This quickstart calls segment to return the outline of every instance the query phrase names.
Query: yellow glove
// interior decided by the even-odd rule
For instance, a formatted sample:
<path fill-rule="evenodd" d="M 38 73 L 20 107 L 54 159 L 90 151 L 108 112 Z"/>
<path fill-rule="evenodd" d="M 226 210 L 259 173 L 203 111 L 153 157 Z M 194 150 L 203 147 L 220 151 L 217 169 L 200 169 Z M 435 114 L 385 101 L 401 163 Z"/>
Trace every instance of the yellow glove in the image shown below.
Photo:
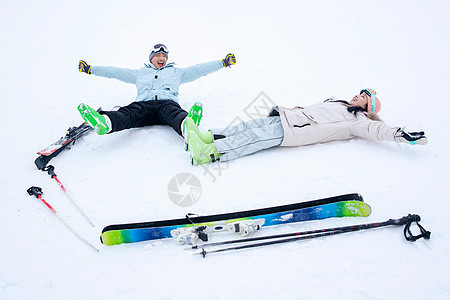
<path fill-rule="evenodd" d="M 84 72 L 88 74 L 91 74 L 91 66 L 86 63 L 85 61 L 81 60 L 80 59 L 78 67 L 79 71 L 80 72 Z"/>
<path fill-rule="evenodd" d="M 236 58 L 234 54 L 229 53 L 225 58 L 225 59 L 222 60 L 224 67 L 230 67 L 231 65 L 235 65 L 236 63 Z"/>

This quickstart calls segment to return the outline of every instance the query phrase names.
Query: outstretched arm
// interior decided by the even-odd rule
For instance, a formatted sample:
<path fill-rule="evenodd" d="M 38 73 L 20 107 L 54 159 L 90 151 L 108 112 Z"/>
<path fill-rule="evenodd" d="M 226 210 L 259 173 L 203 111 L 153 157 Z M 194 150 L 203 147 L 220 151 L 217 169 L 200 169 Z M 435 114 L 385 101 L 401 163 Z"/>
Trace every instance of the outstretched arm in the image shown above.
<path fill-rule="evenodd" d="M 419 144 L 423 145 L 427 143 L 427 139 L 424 134 L 424 132 L 411 132 L 409 133 L 404 131 L 398 127 L 393 127 L 384 123 L 380 121 L 373 121 L 368 119 L 366 120 L 361 120 L 357 121 L 355 125 L 351 128 L 352 134 L 359 137 L 364 138 L 375 140 L 382 140 L 399 142 L 403 142 L 411 144 Z"/>
<path fill-rule="evenodd" d="M 98 76 L 117 79 L 127 83 L 131 83 L 135 84 L 137 77 L 137 70 L 123 68 L 104 66 L 92 66 L 88 64 L 83 60 L 80 60 L 78 68 L 80 72 L 84 72 L 88 74 L 93 74 Z"/>
<path fill-rule="evenodd" d="M 215 61 L 204 63 L 199 64 L 189 67 L 182 69 L 183 74 L 181 78 L 181 83 L 185 83 L 188 82 L 193 81 L 201 77 L 217 71 L 224 67 L 228 67 L 232 65 L 236 64 L 236 59 L 234 55 L 230 53 L 222 60 Z"/>

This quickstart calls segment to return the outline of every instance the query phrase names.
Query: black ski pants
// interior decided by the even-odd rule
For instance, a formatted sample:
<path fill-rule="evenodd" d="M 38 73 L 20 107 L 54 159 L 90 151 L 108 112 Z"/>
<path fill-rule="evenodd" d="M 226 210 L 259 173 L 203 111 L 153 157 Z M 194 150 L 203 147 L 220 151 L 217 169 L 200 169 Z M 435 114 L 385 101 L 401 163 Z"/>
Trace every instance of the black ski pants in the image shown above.
<path fill-rule="evenodd" d="M 126 129 L 155 125 L 169 125 L 180 135 L 182 135 L 180 126 L 183 120 L 188 114 L 178 103 L 172 100 L 153 100 L 151 101 L 144 101 L 134 102 L 115 111 L 103 111 L 102 114 L 106 114 L 110 119 L 112 124 L 112 132 L 120 131 Z"/>

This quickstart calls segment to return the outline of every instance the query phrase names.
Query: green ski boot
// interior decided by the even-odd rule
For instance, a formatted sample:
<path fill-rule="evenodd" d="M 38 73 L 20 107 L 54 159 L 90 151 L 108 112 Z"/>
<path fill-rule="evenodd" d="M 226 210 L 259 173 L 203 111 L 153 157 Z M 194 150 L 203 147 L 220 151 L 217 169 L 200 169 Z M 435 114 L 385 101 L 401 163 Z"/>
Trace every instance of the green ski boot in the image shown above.
<path fill-rule="evenodd" d="M 203 107 L 201 103 L 200 102 L 196 102 L 191 108 L 187 116 L 187 118 L 191 118 L 193 122 L 198 127 L 202 118 L 203 112 Z M 186 127 L 183 120 L 182 127 L 182 132 L 183 136 L 186 136 L 188 134 L 188 130 L 191 130 L 187 128 Z"/>
<path fill-rule="evenodd" d="M 102 135 L 107 134 L 110 130 L 110 129 L 106 121 L 104 116 L 103 116 L 91 107 L 83 103 L 81 103 L 77 108 L 85 122 L 89 124 L 96 130 L 97 134 Z"/>
<path fill-rule="evenodd" d="M 204 132 L 205 133 L 200 132 L 198 128 L 194 122 L 191 117 L 186 117 L 184 121 L 183 122 L 183 127 L 185 128 L 185 132 L 184 136 L 185 140 L 185 151 L 189 151 L 189 143 L 190 131 L 191 131 L 195 132 L 198 137 L 206 144 L 212 143 L 213 141 L 213 136 L 211 132 L 210 131 Z"/>
<path fill-rule="evenodd" d="M 196 102 L 191 108 L 188 114 L 188 117 L 192 118 L 196 126 L 199 126 L 202 118 L 203 112 L 203 107 L 202 103 L 198 102 Z"/>
<path fill-rule="evenodd" d="M 195 126 L 199 126 L 202 118 L 203 112 L 203 107 L 202 103 L 198 102 L 196 102 L 190 109 L 187 118 L 191 118 Z M 186 127 L 185 125 L 185 121 L 183 120 L 181 128 L 183 137 L 185 137 L 185 151 L 188 151 L 189 147 L 188 146 L 188 136 L 189 132 L 188 131 L 193 129 L 191 129 Z"/>
<path fill-rule="evenodd" d="M 213 141 L 213 136 L 211 132 L 211 131 L 204 132 L 200 132 L 200 131 L 197 126 L 194 122 L 192 118 L 188 117 L 187 116 L 183 122 L 187 132 L 186 136 L 189 136 L 189 131 L 194 131 L 198 137 L 200 137 L 203 142 L 207 144 L 212 143 Z"/>
<path fill-rule="evenodd" d="M 218 161 L 221 155 L 218 153 L 214 143 L 206 143 L 197 135 L 195 131 L 189 131 L 189 147 L 191 155 L 191 163 L 194 165 L 204 164 L 206 163 Z"/>

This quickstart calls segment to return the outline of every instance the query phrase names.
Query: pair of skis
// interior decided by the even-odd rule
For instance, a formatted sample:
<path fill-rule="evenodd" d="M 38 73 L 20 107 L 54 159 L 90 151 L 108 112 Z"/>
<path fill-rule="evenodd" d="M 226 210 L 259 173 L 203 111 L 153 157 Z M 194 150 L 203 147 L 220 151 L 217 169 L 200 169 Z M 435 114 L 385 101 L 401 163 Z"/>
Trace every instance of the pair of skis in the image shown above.
<path fill-rule="evenodd" d="M 34 162 L 36 166 L 39 170 L 43 170 L 47 165 L 51 159 L 55 157 L 65 149 L 69 149 L 69 146 L 74 144 L 77 139 L 89 132 L 93 129 L 91 126 L 83 122 L 81 125 L 74 127 L 70 127 L 66 132 L 66 134 L 57 141 L 49 146 L 43 149 L 38 152 L 39 156 Z"/>
<path fill-rule="evenodd" d="M 169 238 L 175 238 L 182 244 L 182 237 L 189 236 L 184 241 L 188 243 L 193 243 L 200 239 L 207 242 L 209 233 L 224 231 L 228 230 L 243 235 L 248 235 L 247 228 L 258 230 L 262 226 L 270 226 L 336 217 L 361 217 L 370 215 L 371 209 L 369 205 L 363 202 L 361 194 L 353 193 L 293 204 L 230 213 L 193 217 L 186 215 L 187 218 L 147 222 L 112 225 L 105 227 L 102 232 L 101 240 L 104 245 L 116 245 L 124 243 L 130 243 Z"/>

